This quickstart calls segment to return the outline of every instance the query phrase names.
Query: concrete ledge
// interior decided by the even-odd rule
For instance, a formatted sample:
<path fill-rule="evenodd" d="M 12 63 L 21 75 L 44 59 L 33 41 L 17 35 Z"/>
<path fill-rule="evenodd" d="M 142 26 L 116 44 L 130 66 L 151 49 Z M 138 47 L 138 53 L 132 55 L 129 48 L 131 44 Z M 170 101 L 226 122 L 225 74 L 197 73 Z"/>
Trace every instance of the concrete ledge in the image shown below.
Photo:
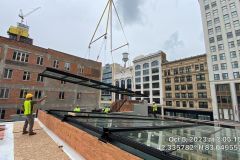
<path fill-rule="evenodd" d="M 43 111 L 39 111 L 38 114 L 38 119 L 49 129 L 65 142 L 86 159 L 103 160 L 136 160 L 141 159 L 113 145 L 108 143 L 104 143 L 98 140 L 98 138 L 91 135 L 86 132 L 79 129 L 71 125 L 56 118 L 51 115 L 46 113 Z"/>

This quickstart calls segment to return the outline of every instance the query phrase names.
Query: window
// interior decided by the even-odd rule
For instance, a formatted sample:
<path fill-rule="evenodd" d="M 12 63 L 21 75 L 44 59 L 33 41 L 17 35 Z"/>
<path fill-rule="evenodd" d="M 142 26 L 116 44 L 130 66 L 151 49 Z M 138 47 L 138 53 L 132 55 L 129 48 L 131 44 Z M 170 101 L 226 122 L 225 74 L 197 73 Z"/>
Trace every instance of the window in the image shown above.
<path fill-rule="evenodd" d="M 152 67 L 157 66 L 159 65 L 159 61 L 156 60 L 156 61 L 151 62 L 151 65 Z"/>
<path fill-rule="evenodd" d="M 141 85 L 140 84 L 136 84 L 138 85 L 135 85 L 135 89 L 141 89 Z"/>
<path fill-rule="evenodd" d="M 186 72 L 185 70 L 185 72 L 187 73 L 191 73 L 191 66 L 189 66 L 185 67 Z"/>
<path fill-rule="evenodd" d="M 222 35 L 217 35 L 217 41 L 222 41 L 223 37 L 222 39 Z"/>
<path fill-rule="evenodd" d="M 186 75 L 186 80 L 187 82 L 191 82 L 192 80 L 192 76 L 188 75 L 187 77 Z"/>
<path fill-rule="evenodd" d="M 149 69 L 145 69 L 147 70 L 143 70 L 143 75 L 148 75 L 149 73 Z"/>
<path fill-rule="evenodd" d="M 143 77 L 143 82 L 148 82 L 149 80 L 149 76 L 145 76 L 147 77 Z"/>
<path fill-rule="evenodd" d="M 223 6 L 222 9 L 223 14 L 224 13 L 227 12 L 227 6 Z"/>
<path fill-rule="evenodd" d="M 181 98 L 180 95 L 180 93 L 175 93 L 175 98 Z"/>
<path fill-rule="evenodd" d="M 172 101 L 166 101 L 166 106 L 172 106 Z"/>
<path fill-rule="evenodd" d="M 240 40 L 237 40 L 237 46 L 240 46 Z"/>
<path fill-rule="evenodd" d="M 153 90 L 152 92 L 153 96 L 160 96 L 160 91 L 158 90 Z"/>
<path fill-rule="evenodd" d="M 227 14 L 226 13 L 223 17 L 223 18 L 225 22 L 229 20 L 229 15 Z"/>
<path fill-rule="evenodd" d="M 43 57 L 42 56 L 38 56 L 37 59 L 37 64 L 39 65 L 43 65 Z"/>
<path fill-rule="evenodd" d="M 200 70 L 198 69 L 200 69 L 198 64 L 196 65 L 195 66 L 195 70 L 198 71 Z"/>
<path fill-rule="evenodd" d="M 212 55 L 211 58 L 212 58 L 212 62 L 217 61 L 217 55 Z"/>
<path fill-rule="evenodd" d="M 65 70 L 70 71 L 70 63 L 65 63 L 64 68 Z"/>
<path fill-rule="evenodd" d="M 236 8 L 235 3 L 230 3 L 232 4 L 229 4 L 231 10 L 235 10 Z"/>
<path fill-rule="evenodd" d="M 42 96 L 42 91 L 38 90 L 36 92 L 35 90 L 34 98 L 36 99 L 40 99 Z"/>
<path fill-rule="evenodd" d="M 190 108 L 194 108 L 194 102 L 193 101 L 189 101 L 189 106 Z"/>
<path fill-rule="evenodd" d="M 13 70 L 11 69 L 9 69 L 5 68 L 4 71 L 4 78 L 7 79 L 11 79 L 12 77 Z"/>
<path fill-rule="evenodd" d="M 226 2 L 226 0 L 221 0 L 221 2 L 220 0 L 221 4 L 225 4 Z"/>
<path fill-rule="evenodd" d="M 235 62 L 231 62 L 232 66 L 232 68 L 238 68 L 238 61 L 233 61 Z"/>
<path fill-rule="evenodd" d="M 216 47 L 215 46 L 211 46 L 210 49 L 211 52 L 216 52 Z"/>
<path fill-rule="evenodd" d="M 205 10 L 208 10 L 210 8 L 209 5 L 210 4 L 206 5 L 205 6 Z"/>
<path fill-rule="evenodd" d="M 135 82 L 137 83 L 141 82 L 141 78 L 139 77 L 140 78 L 135 78 Z"/>
<path fill-rule="evenodd" d="M 214 10 L 213 11 L 213 16 L 216 17 L 218 16 L 218 10 L 216 9 Z"/>
<path fill-rule="evenodd" d="M 152 76 L 152 81 L 160 80 L 159 79 L 159 75 L 156 75 Z"/>
<path fill-rule="evenodd" d="M 237 13 L 237 11 L 235 11 L 231 13 L 232 17 L 234 18 L 238 16 Z"/>
<path fill-rule="evenodd" d="M 236 36 L 240 36 L 240 28 L 239 30 L 235 30 L 235 32 Z"/>
<path fill-rule="evenodd" d="M 185 82 L 185 77 L 183 76 L 181 77 L 180 78 L 180 82 Z"/>
<path fill-rule="evenodd" d="M 125 88 L 125 80 L 121 80 L 121 88 Z"/>
<path fill-rule="evenodd" d="M 205 92 L 199 92 L 198 94 L 198 98 L 207 98 L 207 93 Z"/>
<path fill-rule="evenodd" d="M 152 68 L 152 74 L 159 73 L 159 68 Z"/>
<path fill-rule="evenodd" d="M 183 101 L 182 103 L 182 107 L 187 107 L 187 105 L 186 101 Z"/>
<path fill-rule="evenodd" d="M 214 80 L 220 80 L 220 75 L 218 74 L 214 74 Z"/>
<path fill-rule="evenodd" d="M 175 84 L 176 83 L 180 82 L 180 77 L 175 77 L 174 80 Z"/>
<path fill-rule="evenodd" d="M 211 28 L 212 29 L 208 29 L 208 34 L 211 35 L 213 34 L 213 29 Z"/>
<path fill-rule="evenodd" d="M 224 79 L 228 79 L 228 73 L 222 73 L 222 78 Z"/>
<path fill-rule="evenodd" d="M 187 90 L 192 90 L 193 89 L 193 85 L 191 84 L 187 84 Z"/>
<path fill-rule="evenodd" d="M 232 32 L 228 32 L 227 35 L 228 40 L 229 38 L 233 38 L 233 36 Z"/>
<path fill-rule="evenodd" d="M 152 88 L 159 88 L 159 83 L 152 83 Z"/>
<path fill-rule="evenodd" d="M 205 90 L 206 88 L 206 83 L 198 83 L 197 85 L 197 89 L 200 90 Z"/>
<path fill-rule="evenodd" d="M 180 85 L 175 85 L 175 90 L 180 90 Z"/>
<path fill-rule="evenodd" d="M 184 67 L 180 67 L 179 70 L 180 75 L 181 74 L 184 73 Z"/>
<path fill-rule="evenodd" d="M 207 25 L 208 27 L 212 27 L 212 20 L 208 20 L 210 21 L 207 21 Z"/>
<path fill-rule="evenodd" d="M 149 91 L 144 91 L 143 94 L 144 94 L 148 96 L 149 96 L 150 92 L 149 94 Z"/>
<path fill-rule="evenodd" d="M 194 97 L 193 93 L 188 93 L 188 98 L 194 98 Z"/>
<path fill-rule="evenodd" d="M 233 75 L 234 79 L 240 78 L 240 73 L 238 72 L 233 72 Z"/>
<path fill-rule="evenodd" d="M 226 70 L 227 68 L 227 64 L 225 63 L 221 63 L 221 70 Z"/>
<path fill-rule="evenodd" d="M 166 84 L 171 83 L 171 78 L 166 78 L 165 81 Z"/>
<path fill-rule="evenodd" d="M 208 0 L 204 0 L 204 4 L 208 4 Z"/>
<path fill-rule="evenodd" d="M 178 68 L 174 68 L 174 75 L 177 75 L 178 73 Z"/>
<path fill-rule="evenodd" d="M 224 45 L 223 44 L 219 44 L 218 47 L 218 49 L 219 51 L 224 50 Z"/>
<path fill-rule="evenodd" d="M 37 82 L 43 82 L 44 80 L 44 78 L 42 76 L 38 75 L 37 80 Z"/>
<path fill-rule="evenodd" d="M 5 99 L 9 98 L 9 89 L 7 88 L 0 88 L 0 99 Z"/>
<path fill-rule="evenodd" d="M 136 71 L 135 74 L 135 76 L 141 76 L 141 71 Z"/>
<path fill-rule="evenodd" d="M 172 98 L 172 93 L 166 93 L 166 98 Z"/>
<path fill-rule="evenodd" d="M 167 91 L 171 91 L 171 85 L 167 85 L 169 86 L 165 86 L 165 90 Z"/>
<path fill-rule="evenodd" d="M 214 37 L 210 37 L 212 38 L 209 38 L 209 43 L 214 43 L 215 42 Z"/>
<path fill-rule="evenodd" d="M 199 102 L 199 108 L 208 108 L 208 102 Z"/>
<path fill-rule="evenodd" d="M 217 6 L 216 1 L 215 1 L 211 3 L 211 7 L 213 8 Z"/>
<path fill-rule="evenodd" d="M 214 23 L 216 24 L 220 23 L 220 21 L 219 17 L 215 18 L 214 19 Z"/>
<path fill-rule="evenodd" d="M 79 91 L 77 94 L 77 99 L 79 100 L 81 97 L 81 93 Z"/>
<path fill-rule="evenodd" d="M 25 81 L 30 80 L 30 72 L 24 71 L 23 78 L 23 80 L 27 80 Z"/>
<path fill-rule="evenodd" d="M 235 20 L 237 21 L 233 21 L 233 24 L 235 28 L 239 27 L 240 25 L 239 20 Z"/>
<path fill-rule="evenodd" d="M 26 89 L 22 89 L 20 90 L 20 94 L 19 98 L 24 99 L 26 95 L 28 92 L 28 90 Z"/>
<path fill-rule="evenodd" d="M 232 58 L 236 58 L 237 56 L 236 52 L 235 51 L 231 51 L 233 52 L 230 52 L 230 57 Z"/>
<path fill-rule="evenodd" d="M 226 53 L 223 53 L 219 55 L 220 59 L 221 60 L 225 60 L 226 59 L 225 54 Z"/>
<path fill-rule="evenodd" d="M 149 89 L 149 83 L 145 83 L 147 84 L 143 84 L 143 88 L 145 89 Z"/>
<path fill-rule="evenodd" d="M 209 19 L 211 18 L 211 13 L 209 12 L 207 13 L 206 14 L 206 18 Z"/>
<path fill-rule="evenodd" d="M 127 89 L 131 89 L 132 87 L 132 80 L 131 79 L 127 79 Z"/>
<path fill-rule="evenodd" d="M 141 68 L 141 66 L 140 65 L 136 65 L 135 68 L 135 70 L 140 70 Z"/>
<path fill-rule="evenodd" d="M 12 60 L 13 58 L 13 60 L 23 62 L 28 63 L 29 54 L 24 52 L 16 51 L 14 51 L 13 56 Z"/>
<path fill-rule="evenodd" d="M 64 99 L 64 92 L 59 92 L 59 99 L 62 100 Z"/>
<path fill-rule="evenodd" d="M 144 65 L 143 63 L 143 67 L 144 69 L 149 68 L 149 63 L 145 63 Z"/>
<path fill-rule="evenodd" d="M 186 85 L 181 85 L 181 90 L 186 90 Z"/>
<path fill-rule="evenodd" d="M 215 71 L 219 70 L 218 64 L 214 64 L 213 67 L 213 71 Z"/>
<path fill-rule="evenodd" d="M 176 101 L 176 107 L 180 107 L 180 101 Z"/>
<path fill-rule="evenodd" d="M 164 73 L 165 76 L 170 76 L 171 74 L 170 68 L 169 70 L 165 70 Z"/>
<path fill-rule="evenodd" d="M 205 74 L 200 74 L 196 75 L 196 80 L 199 81 L 205 80 Z"/>
<path fill-rule="evenodd" d="M 231 29 L 231 24 L 230 23 L 226 23 L 225 26 L 226 29 Z"/>
<path fill-rule="evenodd" d="M 59 66 L 59 61 L 58 60 L 54 60 L 53 65 L 54 68 L 58 68 Z"/>

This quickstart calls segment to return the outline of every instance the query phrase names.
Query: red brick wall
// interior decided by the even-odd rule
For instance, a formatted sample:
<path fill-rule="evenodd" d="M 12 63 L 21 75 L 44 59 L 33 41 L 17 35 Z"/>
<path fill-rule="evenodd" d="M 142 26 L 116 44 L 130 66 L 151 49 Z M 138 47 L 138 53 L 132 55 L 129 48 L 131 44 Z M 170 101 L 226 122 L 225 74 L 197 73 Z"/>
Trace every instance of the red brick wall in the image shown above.
<path fill-rule="evenodd" d="M 5 109 L 5 114 L 4 119 L 10 119 L 10 116 L 16 114 L 17 112 L 17 110 L 15 109 Z"/>
<path fill-rule="evenodd" d="M 136 160 L 141 159 L 129 153 L 124 151 L 117 147 L 113 145 L 108 143 L 104 143 L 100 141 L 95 137 L 67 123 L 63 122 L 60 120 L 48 114 L 47 114 L 43 111 L 39 111 L 38 114 L 38 118 L 43 124 L 57 135 L 63 140 L 67 143 L 81 155 L 85 158 L 89 160 Z"/>

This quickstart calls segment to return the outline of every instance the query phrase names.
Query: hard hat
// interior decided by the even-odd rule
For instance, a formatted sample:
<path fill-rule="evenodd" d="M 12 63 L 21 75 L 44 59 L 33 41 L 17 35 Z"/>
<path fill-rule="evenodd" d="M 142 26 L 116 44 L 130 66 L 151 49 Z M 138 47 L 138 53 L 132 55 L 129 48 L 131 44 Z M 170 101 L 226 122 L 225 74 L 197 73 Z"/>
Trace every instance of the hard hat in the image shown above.
<path fill-rule="evenodd" d="M 26 99 L 34 97 L 33 96 L 33 94 L 29 93 L 26 95 Z"/>
<path fill-rule="evenodd" d="M 155 104 L 155 102 L 152 103 Z"/>

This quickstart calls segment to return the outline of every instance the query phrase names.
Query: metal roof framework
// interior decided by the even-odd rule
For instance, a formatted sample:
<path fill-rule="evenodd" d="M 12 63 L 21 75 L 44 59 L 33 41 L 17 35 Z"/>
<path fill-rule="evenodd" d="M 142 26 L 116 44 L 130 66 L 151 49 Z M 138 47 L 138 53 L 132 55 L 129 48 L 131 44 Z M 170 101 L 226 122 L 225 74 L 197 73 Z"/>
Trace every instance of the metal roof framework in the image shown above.
<path fill-rule="evenodd" d="M 69 73 L 69 72 L 62 71 L 52 68 L 47 67 L 40 75 L 40 76 L 50 78 L 67 82 L 71 83 L 88 87 L 111 92 L 128 96 L 133 97 L 147 97 L 149 96 L 139 93 L 126 89 L 115 86 L 95 80 L 85 77 Z"/>

